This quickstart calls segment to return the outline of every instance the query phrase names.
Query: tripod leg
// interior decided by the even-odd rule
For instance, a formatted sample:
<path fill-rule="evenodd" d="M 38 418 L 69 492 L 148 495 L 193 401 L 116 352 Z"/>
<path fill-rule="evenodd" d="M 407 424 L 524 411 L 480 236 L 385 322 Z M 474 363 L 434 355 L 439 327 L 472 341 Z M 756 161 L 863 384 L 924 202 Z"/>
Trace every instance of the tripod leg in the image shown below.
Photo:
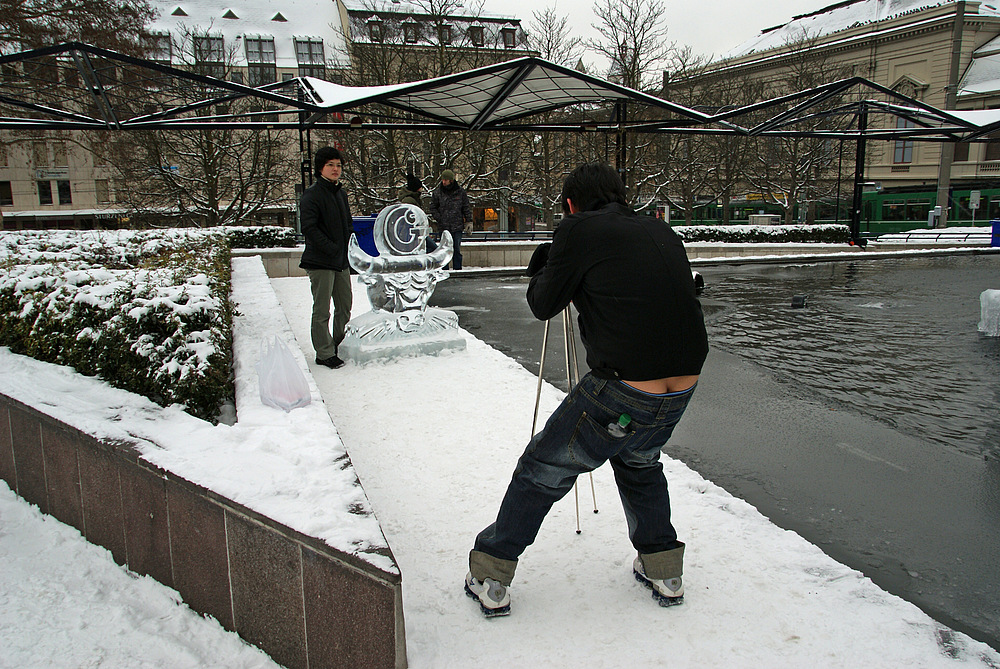
<path fill-rule="evenodd" d="M 579 382 L 579 368 L 575 335 L 569 306 L 563 312 L 564 341 L 566 352 L 567 376 L 567 381 L 570 387 Z M 596 500 L 596 491 L 594 485 L 593 476 L 592 472 L 588 472 L 591 486 L 593 502 L 593 511 L 596 515 L 599 511 Z M 577 510 L 578 522 L 579 525 L 579 510 Z"/>
<path fill-rule="evenodd" d="M 576 522 L 577 524 L 576 533 L 579 534 L 582 532 L 580 524 L 579 497 L 577 482 L 574 482 L 574 493 L 576 512 Z"/>
<path fill-rule="evenodd" d="M 531 437 L 535 436 L 540 400 L 540 395 L 542 384 L 547 345 L 549 332 L 550 321 L 546 321 L 544 328 L 542 346 L 536 391 L 536 396 L 531 433 Z"/>

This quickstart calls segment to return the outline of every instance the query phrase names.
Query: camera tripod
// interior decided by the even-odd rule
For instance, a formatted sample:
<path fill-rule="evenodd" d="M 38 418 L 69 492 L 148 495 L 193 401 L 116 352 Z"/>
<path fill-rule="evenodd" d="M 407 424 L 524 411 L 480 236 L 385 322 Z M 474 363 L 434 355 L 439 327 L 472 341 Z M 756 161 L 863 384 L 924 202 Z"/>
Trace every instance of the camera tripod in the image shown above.
<path fill-rule="evenodd" d="M 567 381 L 569 392 L 579 381 L 579 372 L 576 342 L 571 313 L 571 306 L 567 306 L 562 312 L 562 317 Z M 532 439 L 535 434 L 539 409 L 541 391 L 551 320 L 545 322 L 536 391 L 536 396 L 531 433 Z M 578 480 L 574 484 L 574 493 L 576 512 L 576 533 L 581 534 Z M 597 504 L 592 472 L 588 472 L 593 500 L 593 511 L 596 515 L 599 511 Z"/>

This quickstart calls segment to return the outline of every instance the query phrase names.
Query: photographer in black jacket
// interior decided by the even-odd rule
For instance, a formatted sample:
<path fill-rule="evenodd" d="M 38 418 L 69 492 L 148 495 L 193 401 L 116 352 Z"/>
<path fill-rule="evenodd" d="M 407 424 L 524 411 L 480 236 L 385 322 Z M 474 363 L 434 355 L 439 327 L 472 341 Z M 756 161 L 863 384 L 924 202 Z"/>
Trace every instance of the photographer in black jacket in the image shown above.
<path fill-rule="evenodd" d="M 342 174 L 342 156 L 336 148 L 323 147 L 316 152 L 314 162 L 316 180 L 303 194 L 300 200 L 301 231 L 305 238 L 305 247 L 299 265 L 309 276 L 313 300 L 311 323 L 311 340 L 316 353 L 316 364 L 336 369 L 346 364 L 337 355 L 338 344 L 344 339 L 346 326 L 350 318 L 353 301 L 347 251 L 349 239 L 353 231 L 352 218 L 346 195 L 339 180 Z M 331 300 L 334 307 L 332 331 L 330 326 Z"/>
<path fill-rule="evenodd" d="M 664 221 L 635 214 L 626 204 L 625 188 L 618 174 L 607 164 L 585 164 L 576 169 L 565 181 L 561 198 L 566 215 L 549 244 L 539 246 L 529 266 L 528 304 L 539 320 L 549 320 L 573 303 L 579 312 L 579 328 L 591 371 L 575 386 L 529 444 L 517 464 L 495 522 L 477 535 L 465 586 L 467 594 L 478 600 L 486 616 L 509 614 L 509 588 L 520 554 L 532 543 L 549 508 L 572 488 L 577 476 L 610 461 L 624 507 L 630 539 L 638 554 L 633 563 L 634 577 L 653 591 L 654 598 L 664 607 L 683 601 L 682 571 L 684 546 L 671 523 L 667 485 L 658 456 L 689 403 L 708 351 L 707 336 L 691 270 L 681 240 Z"/>

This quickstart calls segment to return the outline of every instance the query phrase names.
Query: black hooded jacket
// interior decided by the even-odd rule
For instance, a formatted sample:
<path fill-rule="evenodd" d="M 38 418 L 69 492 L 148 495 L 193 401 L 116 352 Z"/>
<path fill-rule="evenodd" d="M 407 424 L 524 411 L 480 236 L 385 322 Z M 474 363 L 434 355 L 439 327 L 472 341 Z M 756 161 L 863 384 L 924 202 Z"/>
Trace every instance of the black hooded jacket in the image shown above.
<path fill-rule="evenodd" d="M 299 266 L 304 269 L 324 269 L 341 271 L 348 268 L 347 248 L 349 239 L 353 231 L 352 218 L 346 195 L 340 183 L 335 183 L 320 177 L 304 192 L 300 200 L 300 209 L 301 231 L 305 238 L 305 246 Z"/>
<path fill-rule="evenodd" d="M 598 377 L 634 381 L 699 374 L 708 352 L 708 342 L 700 303 L 696 296 L 692 272 L 681 240 L 665 221 L 637 214 L 622 204 L 610 204 L 598 210 L 575 213 L 565 217 L 556 230 L 545 266 L 531 278 L 526 298 L 535 317 L 544 321 L 560 313 L 572 301 L 579 313 L 580 334 L 587 351 L 587 363 Z"/>

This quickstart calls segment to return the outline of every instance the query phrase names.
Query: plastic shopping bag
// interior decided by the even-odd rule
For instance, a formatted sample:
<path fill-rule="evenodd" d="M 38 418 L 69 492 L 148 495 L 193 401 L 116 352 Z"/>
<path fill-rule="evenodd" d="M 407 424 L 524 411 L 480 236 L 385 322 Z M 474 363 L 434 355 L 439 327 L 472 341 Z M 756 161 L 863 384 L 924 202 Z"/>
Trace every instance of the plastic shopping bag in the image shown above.
<path fill-rule="evenodd" d="M 287 411 L 310 404 L 311 398 L 308 382 L 290 351 L 281 339 L 275 336 L 272 344 L 262 339 L 260 350 L 260 360 L 256 366 L 258 374 L 260 398 L 263 404 Z"/>

